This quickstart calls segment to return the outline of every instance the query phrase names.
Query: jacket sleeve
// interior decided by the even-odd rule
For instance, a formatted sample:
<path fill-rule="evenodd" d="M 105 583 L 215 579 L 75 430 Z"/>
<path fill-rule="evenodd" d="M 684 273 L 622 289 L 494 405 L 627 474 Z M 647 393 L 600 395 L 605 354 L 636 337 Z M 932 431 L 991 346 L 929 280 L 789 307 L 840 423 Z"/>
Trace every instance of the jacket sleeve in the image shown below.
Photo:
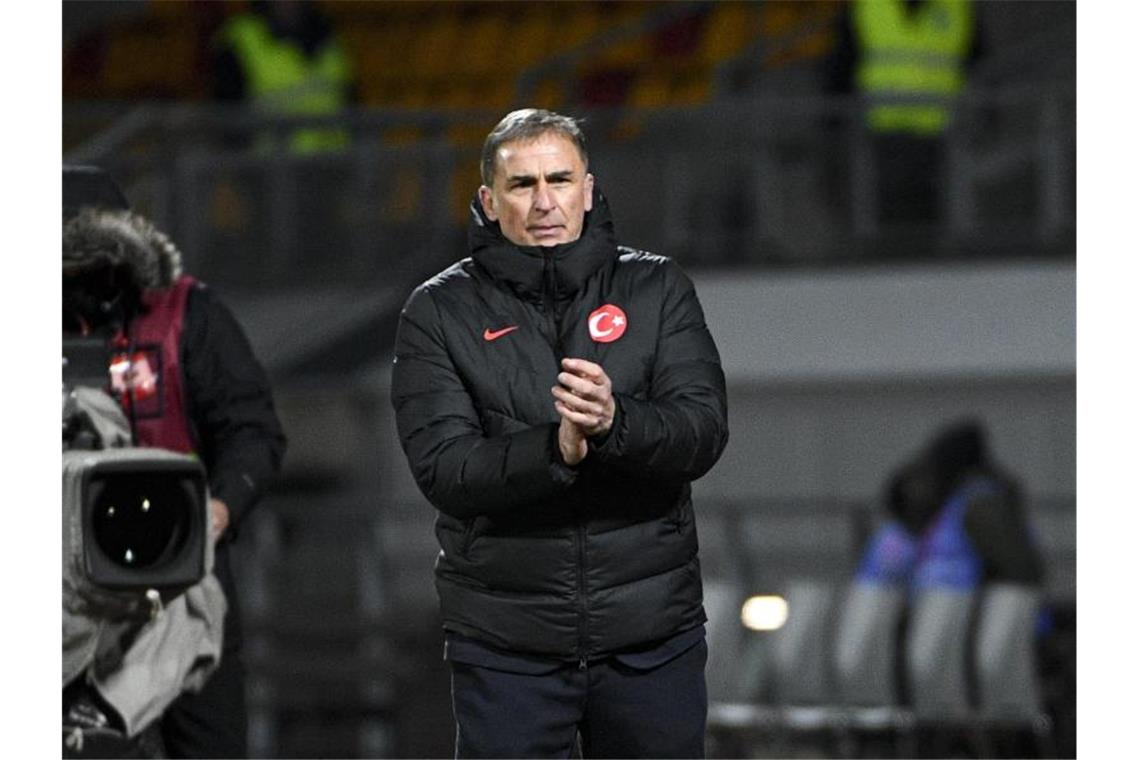
<path fill-rule="evenodd" d="M 660 478 L 689 481 L 703 476 L 721 456 L 728 438 L 726 388 L 718 351 L 705 323 L 703 312 L 692 283 L 676 264 L 670 261 L 666 263 L 661 325 L 648 398 L 643 400 L 615 391 L 616 411 L 613 426 L 604 438 L 590 445 L 599 462 Z"/>
<path fill-rule="evenodd" d="M 234 531 L 251 508 L 265 493 L 279 469 L 286 446 L 286 440 L 276 413 L 268 380 L 240 325 L 227 307 L 206 288 L 198 286 L 189 295 L 182 339 L 182 363 L 190 416 L 208 476 L 211 495 L 225 502 L 230 512 L 230 528 Z"/>
<path fill-rule="evenodd" d="M 577 472 L 563 463 L 556 443 L 557 423 L 532 426 L 516 432 L 495 436 L 485 436 L 477 409 L 447 349 L 441 317 L 429 291 L 423 285 L 411 295 L 399 319 L 391 393 L 400 440 L 416 483 L 430 502 L 442 512 L 461 519 L 504 512 L 529 506 L 564 491 L 577 478 Z"/>

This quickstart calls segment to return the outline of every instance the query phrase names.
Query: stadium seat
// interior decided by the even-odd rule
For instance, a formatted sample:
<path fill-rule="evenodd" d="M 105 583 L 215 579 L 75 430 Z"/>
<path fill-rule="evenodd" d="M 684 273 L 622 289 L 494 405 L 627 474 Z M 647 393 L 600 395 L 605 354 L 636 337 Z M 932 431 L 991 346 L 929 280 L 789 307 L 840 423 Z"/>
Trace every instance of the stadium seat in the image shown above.
<path fill-rule="evenodd" d="M 979 611 L 975 655 L 980 714 L 986 725 L 995 727 L 1010 726 L 1027 728 L 1033 732 L 1041 756 L 1052 757 L 1050 720 L 1043 710 L 1035 650 L 1035 628 L 1040 610 L 1041 594 L 1036 588 L 1011 584 L 996 584 L 985 590 Z"/>
<path fill-rule="evenodd" d="M 971 703 L 969 679 L 972 615 L 977 593 L 972 589 L 926 588 L 917 592 L 913 598 L 905 651 L 905 662 L 910 699 L 913 705 L 918 741 L 937 752 L 957 752 L 962 743 L 982 757 L 989 756 L 987 737 Z"/>
<path fill-rule="evenodd" d="M 899 700 L 896 685 L 896 649 L 898 645 L 898 626 L 906 604 L 904 588 L 856 582 L 847 591 L 836 629 L 836 643 L 834 652 L 837 694 L 841 702 L 850 706 L 888 708 L 898 706 Z"/>
<path fill-rule="evenodd" d="M 833 656 L 837 700 L 843 707 L 844 727 L 848 733 L 846 740 L 886 738 L 893 750 L 892 755 L 913 756 L 913 714 L 901 702 L 898 686 L 897 654 L 899 650 L 899 627 L 906 610 L 906 590 L 900 587 L 859 582 L 852 582 L 847 589 L 837 624 Z"/>
<path fill-rule="evenodd" d="M 717 702 L 732 702 L 742 699 L 739 660 L 743 647 L 745 630 L 741 624 L 740 614 L 745 595 L 740 587 L 727 581 L 709 579 L 704 582 L 704 606 L 708 619 L 706 626 L 709 657 L 706 667 L 706 678 L 710 703 Z"/>
<path fill-rule="evenodd" d="M 967 680 L 968 652 L 972 606 L 975 598 L 974 591 L 930 589 L 918 593 L 914 600 L 906 646 L 906 665 L 911 694 L 917 718 L 936 721 L 967 718 L 971 712 Z"/>
<path fill-rule="evenodd" d="M 788 620 L 780 629 L 771 633 L 774 695 L 778 704 L 785 705 L 821 705 L 830 703 L 832 699 L 829 659 L 834 591 L 830 584 L 812 579 L 793 579 L 787 585 L 783 593 L 788 605 Z"/>

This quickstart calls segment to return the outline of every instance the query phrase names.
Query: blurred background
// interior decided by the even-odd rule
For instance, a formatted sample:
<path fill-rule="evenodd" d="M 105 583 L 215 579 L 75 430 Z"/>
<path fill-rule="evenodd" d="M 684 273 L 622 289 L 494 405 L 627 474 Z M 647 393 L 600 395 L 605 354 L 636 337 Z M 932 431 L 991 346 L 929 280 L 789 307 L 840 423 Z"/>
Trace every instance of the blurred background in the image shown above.
<path fill-rule="evenodd" d="M 1075 194 L 1076 9 L 1070 2 L 945 3 L 960 15 L 946 20 L 920 3 L 886 1 L 872 14 L 845 2 L 279 2 L 63 2 L 63 160 L 102 166 L 183 250 L 187 270 L 219 291 L 236 312 L 269 373 L 290 444 L 283 477 L 238 537 L 249 679 L 251 753 L 256 757 L 446 757 L 452 752 L 453 724 L 432 575 L 434 514 L 407 473 L 387 398 L 394 328 L 403 301 L 413 286 L 465 254 L 467 207 L 478 185 L 478 153 L 486 133 L 512 107 L 539 106 L 585 118 L 591 169 L 608 195 L 622 242 L 677 258 L 695 281 L 728 378 L 731 439 L 720 465 L 694 486 L 709 615 L 711 756 L 1075 756 L 1076 530 Z M 873 678 L 852 685 L 839 653 L 852 648 L 853 580 L 866 546 L 889 515 L 885 496 L 892 473 L 947 423 L 966 416 L 984 426 L 992 455 L 1016 481 L 1046 577 L 1037 594 L 1050 619 L 1014 641 L 1004 662 L 1024 661 L 1029 685 L 993 708 L 983 658 L 985 588 L 970 589 L 961 619 L 975 632 L 932 643 L 938 659 L 962 664 L 944 676 L 913 673 L 922 604 L 916 597 L 871 640 L 891 645 L 885 692 Z M 882 11 L 888 4 L 952 27 L 905 61 L 883 56 Z M 253 16 L 304 52 L 310 67 L 293 80 L 269 74 L 243 24 Z"/>

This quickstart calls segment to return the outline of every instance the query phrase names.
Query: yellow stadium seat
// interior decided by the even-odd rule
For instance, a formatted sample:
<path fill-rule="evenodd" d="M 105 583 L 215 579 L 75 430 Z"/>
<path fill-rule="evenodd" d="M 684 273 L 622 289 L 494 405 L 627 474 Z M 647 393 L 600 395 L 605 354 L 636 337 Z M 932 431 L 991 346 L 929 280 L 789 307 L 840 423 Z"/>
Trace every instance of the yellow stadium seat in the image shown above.
<path fill-rule="evenodd" d="M 731 1 L 714 4 L 707 20 L 698 56 L 704 64 L 713 65 L 741 53 L 756 37 L 759 31 L 756 13 L 752 4 Z"/>
<path fill-rule="evenodd" d="M 462 32 L 459 20 L 449 13 L 430 17 L 429 26 L 412 40 L 412 47 L 408 59 L 400 65 L 406 72 L 411 71 L 417 76 L 431 79 L 453 73 L 452 63 L 462 42 Z"/>
<path fill-rule="evenodd" d="M 556 18 L 555 21 L 558 32 L 551 37 L 550 54 L 564 51 L 578 46 L 586 42 L 596 34 L 601 24 L 598 12 L 591 6 L 583 6 L 573 2 L 573 8 L 565 18 Z"/>
<path fill-rule="evenodd" d="M 535 89 L 530 102 L 522 105 L 532 107 L 556 110 L 563 107 L 566 101 L 566 83 L 563 79 L 549 77 L 542 80 Z"/>
<path fill-rule="evenodd" d="M 707 102 L 711 99 L 712 87 L 712 80 L 711 71 L 704 69 L 695 69 L 682 73 L 674 79 L 671 94 L 671 103 L 680 106 L 690 106 L 699 105 Z"/>
<path fill-rule="evenodd" d="M 558 33 L 552 15 L 544 10 L 545 4 L 537 9 L 516 15 L 513 11 L 500 19 L 501 23 L 509 24 L 510 31 L 505 36 L 505 41 L 499 54 L 505 70 L 517 72 L 533 65 L 550 54 L 550 47 Z"/>
<path fill-rule="evenodd" d="M 629 106 L 641 108 L 656 108 L 670 105 L 670 89 L 669 78 L 663 74 L 647 73 L 638 77 L 630 91 L 629 98 Z"/>
<path fill-rule="evenodd" d="M 489 76 L 500 75 L 504 65 L 504 54 L 511 50 L 513 43 L 506 25 L 507 21 L 496 14 L 488 13 L 464 26 L 461 48 L 464 52 L 463 56 L 466 60 L 464 67 L 469 73 Z"/>

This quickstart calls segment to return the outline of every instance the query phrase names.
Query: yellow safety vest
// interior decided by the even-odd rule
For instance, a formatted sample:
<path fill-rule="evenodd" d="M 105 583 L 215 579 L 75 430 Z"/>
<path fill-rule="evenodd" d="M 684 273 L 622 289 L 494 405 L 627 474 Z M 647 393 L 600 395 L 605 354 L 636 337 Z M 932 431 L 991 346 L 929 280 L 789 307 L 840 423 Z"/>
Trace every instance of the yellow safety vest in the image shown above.
<path fill-rule="evenodd" d="M 910 13 L 902 0 L 858 0 L 853 9 L 854 31 L 861 50 L 857 76 L 859 88 L 869 101 L 866 117 L 868 126 L 876 132 L 909 132 L 922 135 L 934 135 L 944 130 L 948 121 L 951 102 L 964 85 L 964 63 L 973 39 L 973 11 L 967 0 L 930 0 Z M 896 102 L 908 96 L 923 98 L 922 102 Z"/>
<path fill-rule="evenodd" d="M 347 57 L 335 39 L 331 40 L 310 60 L 294 42 L 278 40 L 271 32 L 267 22 L 252 13 L 235 17 L 227 23 L 222 32 L 223 38 L 234 50 L 244 71 L 248 90 L 255 105 L 268 113 L 292 115 L 315 115 L 336 113 L 347 105 L 346 93 L 350 79 L 350 67 Z M 339 129 L 299 129 L 291 135 L 290 146 L 295 152 L 302 153 L 339 149 L 349 143 L 347 131 Z"/>

